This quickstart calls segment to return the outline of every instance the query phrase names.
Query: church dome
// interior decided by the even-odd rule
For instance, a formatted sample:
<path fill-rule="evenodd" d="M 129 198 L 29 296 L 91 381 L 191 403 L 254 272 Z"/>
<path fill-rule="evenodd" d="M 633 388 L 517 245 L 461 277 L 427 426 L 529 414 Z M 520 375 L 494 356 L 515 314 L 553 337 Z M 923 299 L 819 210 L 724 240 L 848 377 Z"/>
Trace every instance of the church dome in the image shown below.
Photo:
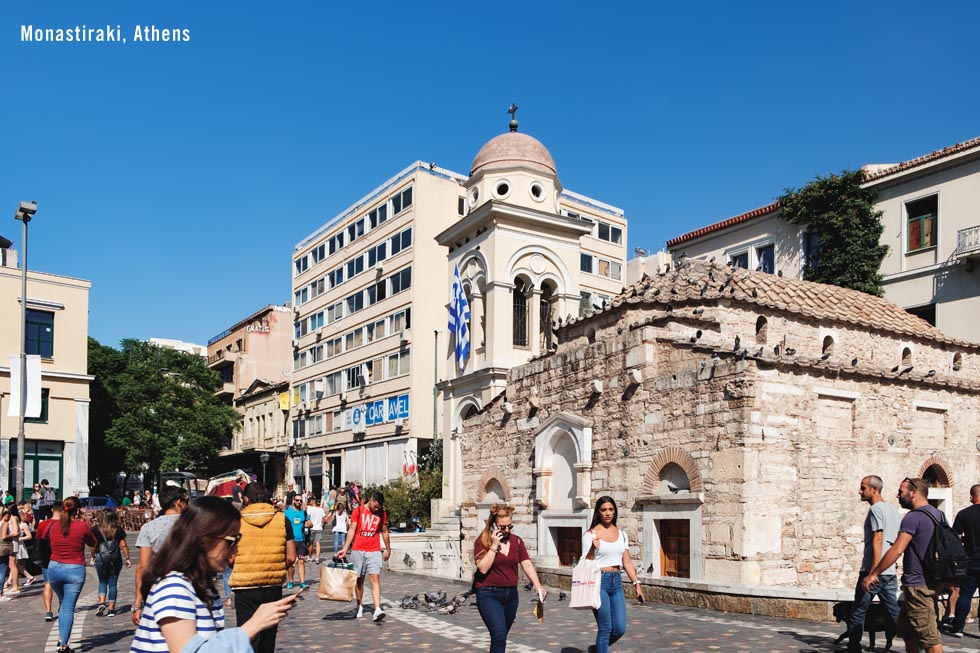
<path fill-rule="evenodd" d="M 546 174 L 557 176 L 555 164 L 551 155 L 545 146 L 536 139 L 526 134 L 515 131 L 511 131 L 497 136 L 486 143 L 480 150 L 473 161 L 471 168 L 471 177 L 480 172 L 501 168 L 506 168 L 518 166 Z"/>

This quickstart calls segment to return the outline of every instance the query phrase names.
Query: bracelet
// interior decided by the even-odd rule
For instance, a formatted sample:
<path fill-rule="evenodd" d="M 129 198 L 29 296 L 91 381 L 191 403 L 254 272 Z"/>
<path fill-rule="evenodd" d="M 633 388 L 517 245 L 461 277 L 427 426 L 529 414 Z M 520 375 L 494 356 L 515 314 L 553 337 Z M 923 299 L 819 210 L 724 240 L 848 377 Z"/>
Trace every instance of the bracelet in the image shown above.
<path fill-rule="evenodd" d="M 502 549 L 502 547 L 501 545 L 497 545 L 499 546 L 492 550 L 496 552 L 496 553 L 500 553 Z"/>

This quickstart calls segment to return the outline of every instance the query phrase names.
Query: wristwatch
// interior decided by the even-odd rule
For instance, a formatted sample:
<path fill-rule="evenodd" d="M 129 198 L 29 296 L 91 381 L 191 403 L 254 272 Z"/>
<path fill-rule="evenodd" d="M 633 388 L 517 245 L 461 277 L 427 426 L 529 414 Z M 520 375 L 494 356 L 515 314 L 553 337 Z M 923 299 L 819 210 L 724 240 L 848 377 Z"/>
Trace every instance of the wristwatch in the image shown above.
<path fill-rule="evenodd" d="M 141 603 L 135 604 L 132 606 L 131 611 L 133 613 L 141 612 L 144 606 L 144 602 L 139 602 Z"/>

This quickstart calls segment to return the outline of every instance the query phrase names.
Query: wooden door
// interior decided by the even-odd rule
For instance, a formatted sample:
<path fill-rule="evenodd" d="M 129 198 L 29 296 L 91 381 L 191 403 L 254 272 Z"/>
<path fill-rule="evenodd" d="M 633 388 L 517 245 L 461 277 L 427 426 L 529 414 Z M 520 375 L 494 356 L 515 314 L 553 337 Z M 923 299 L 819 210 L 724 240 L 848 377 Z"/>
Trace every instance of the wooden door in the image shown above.
<path fill-rule="evenodd" d="M 690 578 L 690 524 L 688 520 L 660 520 L 659 527 L 661 550 L 661 562 L 662 576 L 682 578 Z"/>
<path fill-rule="evenodd" d="M 573 561 L 577 561 L 581 554 L 582 544 L 582 529 L 577 527 L 556 527 L 555 531 L 556 547 L 560 566 L 573 566 Z"/>

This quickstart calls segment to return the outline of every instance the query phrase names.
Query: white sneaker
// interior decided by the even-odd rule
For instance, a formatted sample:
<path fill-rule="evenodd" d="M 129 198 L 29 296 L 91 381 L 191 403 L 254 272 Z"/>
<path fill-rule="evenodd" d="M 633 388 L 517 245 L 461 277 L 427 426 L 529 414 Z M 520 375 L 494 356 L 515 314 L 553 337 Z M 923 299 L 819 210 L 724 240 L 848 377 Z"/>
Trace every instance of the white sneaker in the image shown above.
<path fill-rule="evenodd" d="M 361 618 L 363 615 L 363 605 L 358 605 L 358 606 L 355 618 Z"/>
<path fill-rule="evenodd" d="M 12 600 L 13 599 L 9 596 L 5 595 L 0 595 L 0 602 L 7 602 Z"/>
<path fill-rule="evenodd" d="M 373 615 L 373 621 L 378 622 L 383 620 L 385 616 L 385 612 L 380 608 L 376 608 Z"/>

